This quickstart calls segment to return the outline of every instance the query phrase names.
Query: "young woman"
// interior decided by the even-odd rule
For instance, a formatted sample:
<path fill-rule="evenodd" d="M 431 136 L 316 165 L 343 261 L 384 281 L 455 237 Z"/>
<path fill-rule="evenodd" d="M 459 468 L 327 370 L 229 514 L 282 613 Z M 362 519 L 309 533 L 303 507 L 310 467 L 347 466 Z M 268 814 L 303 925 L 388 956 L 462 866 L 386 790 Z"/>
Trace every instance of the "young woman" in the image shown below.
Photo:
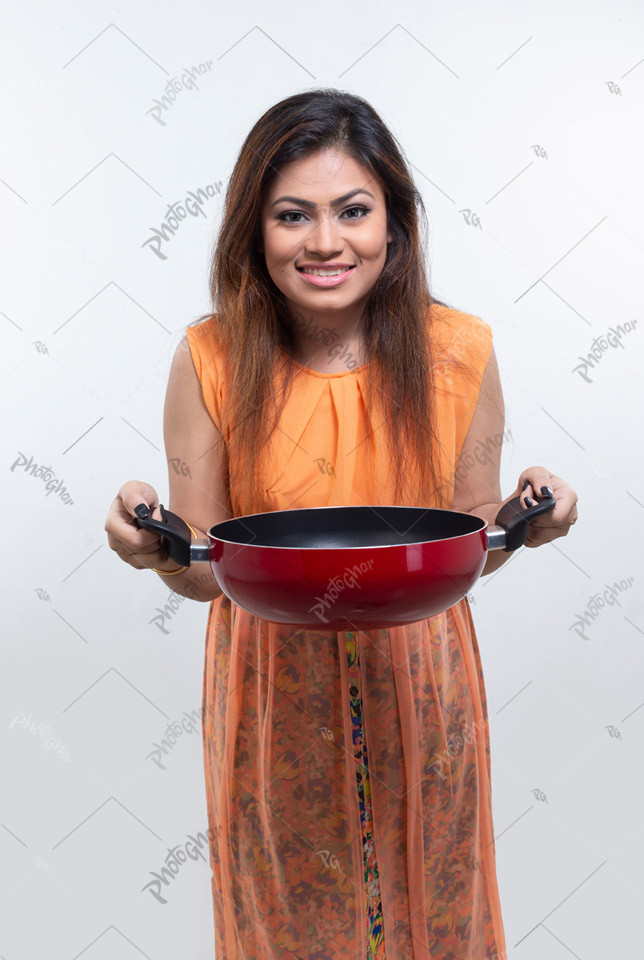
<path fill-rule="evenodd" d="M 164 413 L 166 456 L 190 469 L 169 470 L 169 509 L 188 521 L 196 538 L 227 517 L 265 511 L 332 505 L 418 505 L 469 512 L 493 523 L 501 505 L 519 494 L 526 505 L 547 494 L 556 497 L 555 509 L 531 523 L 526 545 L 533 548 L 566 534 L 577 518 L 575 490 L 543 466 L 530 466 L 519 475 L 517 488 L 503 501 L 498 481 L 505 414 L 490 325 L 431 297 L 426 279 L 419 218 L 426 222 L 424 208 L 398 144 L 373 108 L 360 97 L 324 88 L 292 96 L 271 107 L 250 130 L 231 176 L 210 277 L 213 312 L 188 327 L 172 362 Z M 208 567 L 176 568 L 154 534 L 135 527 L 135 507 L 144 504 L 159 518 L 157 493 L 149 484 L 131 480 L 120 489 L 105 523 L 110 546 L 135 569 L 151 569 L 181 594 L 209 603 L 203 689 L 203 737 L 216 946 L 218 960 L 453 960 L 507 958 L 496 875 L 486 697 L 477 640 L 467 597 L 440 615 L 402 627 L 363 631 L 296 630 L 256 618 L 225 597 Z M 490 550 L 482 576 L 496 570 L 511 554 Z"/>

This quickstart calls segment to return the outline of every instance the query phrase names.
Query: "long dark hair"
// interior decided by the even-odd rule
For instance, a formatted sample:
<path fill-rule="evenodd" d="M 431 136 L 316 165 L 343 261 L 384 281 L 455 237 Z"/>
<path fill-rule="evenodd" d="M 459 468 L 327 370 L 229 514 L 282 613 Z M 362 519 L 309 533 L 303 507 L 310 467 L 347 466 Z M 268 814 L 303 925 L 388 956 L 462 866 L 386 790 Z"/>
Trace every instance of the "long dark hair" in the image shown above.
<path fill-rule="evenodd" d="M 368 374 L 365 378 L 367 410 L 371 412 L 375 400 L 383 414 L 395 485 L 395 503 L 444 507 L 441 494 L 450 487 L 441 478 L 434 403 L 436 357 L 431 342 L 431 305 L 450 306 L 431 296 L 425 270 L 427 219 L 422 199 L 396 140 L 374 108 L 358 95 L 327 87 L 297 94 L 277 102 L 260 117 L 245 139 L 227 186 L 224 210 L 210 268 L 209 286 L 213 311 L 198 318 L 191 326 L 213 317 L 218 323 L 218 338 L 225 350 L 230 403 L 228 452 L 230 485 L 247 512 L 253 512 L 261 454 L 276 426 L 296 371 L 297 337 L 283 295 L 269 276 L 262 251 L 261 215 L 266 194 L 282 166 L 327 148 L 341 149 L 379 180 L 386 198 L 387 228 L 392 235 L 382 273 L 371 291 L 361 320 Z M 279 407 L 269 412 L 275 393 L 273 376 L 278 364 L 284 364 L 285 374 Z"/>

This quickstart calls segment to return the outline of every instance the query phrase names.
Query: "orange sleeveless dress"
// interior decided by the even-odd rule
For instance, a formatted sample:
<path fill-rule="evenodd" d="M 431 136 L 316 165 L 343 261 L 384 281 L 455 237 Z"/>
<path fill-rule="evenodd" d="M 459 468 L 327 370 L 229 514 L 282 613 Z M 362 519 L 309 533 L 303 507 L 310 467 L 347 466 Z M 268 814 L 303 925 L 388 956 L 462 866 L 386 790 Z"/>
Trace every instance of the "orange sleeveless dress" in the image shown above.
<path fill-rule="evenodd" d="M 222 595 L 210 603 L 206 632 L 202 726 L 217 960 L 507 960 L 495 862 L 486 694 L 476 635 L 467 597 L 437 616 L 402 627 L 362 631 L 295 630 L 254 617 Z M 370 431 L 362 390 L 369 366 L 325 375 L 300 364 L 280 424 L 271 441 L 278 468 L 258 496 L 253 512 L 331 505 L 394 503 L 383 430 L 376 430 L 376 469 L 370 475 L 361 462 L 362 441 Z M 447 353 L 465 360 L 476 373 L 472 382 L 450 366 L 437 366 L 441 389 L 436 398 L 444 478 L 454 477 L 492 345 L 492 328 L 478 317 L 434 304 L 431 335 Z M 226 440 L 227 384 L 215 319 L 187 328 L 188 341 L 209 414 Z M 233 515 L 242 514 L 231 489 Z M 452 479 L 446 502 L 452 504 Z"/>

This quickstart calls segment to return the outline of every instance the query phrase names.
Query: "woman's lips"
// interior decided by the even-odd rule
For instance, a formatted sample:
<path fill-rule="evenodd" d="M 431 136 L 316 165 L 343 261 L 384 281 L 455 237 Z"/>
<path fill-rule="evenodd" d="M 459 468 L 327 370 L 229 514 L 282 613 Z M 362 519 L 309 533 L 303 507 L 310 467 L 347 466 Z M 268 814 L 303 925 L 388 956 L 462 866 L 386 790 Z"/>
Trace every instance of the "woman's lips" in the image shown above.
<path fill-rule="evenodd" d="M 341 273 L 333 276 L 319 276 L 305 273 L 297 267 L 298 272 L 305 282 L 320 287 L 334 287 L 339 285 L 345 281 L 355 270 L 355 265 Z"/>

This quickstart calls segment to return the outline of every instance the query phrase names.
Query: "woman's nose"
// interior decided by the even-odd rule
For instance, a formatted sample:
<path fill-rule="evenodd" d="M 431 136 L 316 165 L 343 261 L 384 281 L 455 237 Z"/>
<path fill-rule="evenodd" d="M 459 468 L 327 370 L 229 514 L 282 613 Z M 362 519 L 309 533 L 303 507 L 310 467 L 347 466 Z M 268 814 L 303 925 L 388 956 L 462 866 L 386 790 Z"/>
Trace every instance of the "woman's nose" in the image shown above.
<path fill-rule="evenodd" d="M 312 226 L 305 243 L 305 248 L 320 253 L 327 252 L 331 253 L 336 252 L 342 246 L 341 237 L 342 226 L 335 217 L 332 211 L 322 209 L 318 219 Z"/>

